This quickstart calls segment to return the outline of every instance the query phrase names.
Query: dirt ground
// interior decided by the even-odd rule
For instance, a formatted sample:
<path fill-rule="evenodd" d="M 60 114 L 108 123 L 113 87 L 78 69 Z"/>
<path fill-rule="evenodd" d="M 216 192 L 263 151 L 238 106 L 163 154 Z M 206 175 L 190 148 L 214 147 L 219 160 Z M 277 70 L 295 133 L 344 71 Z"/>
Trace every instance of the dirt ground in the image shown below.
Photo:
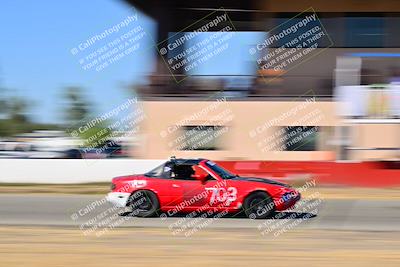
<path fill-rule="evenodd" d="M 360 232 L 316 231 L 306 230 L 285 232 L 276 237 L 272 235 L 262 236 L 259 232 L 242 229 L 219 230 L 213 229 L 204 229 L 189 237 L 179 236 L 173 236 L 168 229 L 121 228 L 111 230 L 100 237 L 90 236 L 84 236 L 79 229 L 18 227 L 0 227 L 0 265 L 10 267 L 27 267 L 36 266 L 44 267 L 67 266 L 216 266 L 348 266 L 356 267 L 375 266 L 400 266 L 400 233 L 380 232 Z"/>

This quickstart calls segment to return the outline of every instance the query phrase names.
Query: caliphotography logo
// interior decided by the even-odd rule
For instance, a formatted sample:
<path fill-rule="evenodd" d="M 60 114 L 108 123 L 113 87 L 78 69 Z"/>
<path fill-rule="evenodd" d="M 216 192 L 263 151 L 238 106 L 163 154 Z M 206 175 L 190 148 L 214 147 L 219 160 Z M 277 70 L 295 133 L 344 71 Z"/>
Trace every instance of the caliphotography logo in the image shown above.
<path fill-rule="evenodd" d="M 157 49 L 164 62 L 177 83 L 181 82 L 186 76 L 179 75 L 198 69 L 203 65 L 229 50 L 230 41 L 235 35 L 235 28 L 226 11 L 222 7 L 210 13 L 201 19 L 188 26 L 182 30 L 174 34 L 166 40 L 157 44 Z"/>

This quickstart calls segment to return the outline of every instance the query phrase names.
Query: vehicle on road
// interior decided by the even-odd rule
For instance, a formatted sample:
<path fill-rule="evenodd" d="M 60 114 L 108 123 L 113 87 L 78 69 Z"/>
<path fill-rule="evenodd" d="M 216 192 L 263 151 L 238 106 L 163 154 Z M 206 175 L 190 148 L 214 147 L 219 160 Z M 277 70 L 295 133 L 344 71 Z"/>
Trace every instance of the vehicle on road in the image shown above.
<path fill-rule="evenodd" d="M 133 213 L 139 217 L 164 216 L 172 216 L 178 213 L 195 212 L 204 213 L 210 211 L 233 213 L 244 212 L 249 218 L 260 219 L 270 217 L 275 211 L 282 211 L 293 207 L 300 198 L 300 193 L 290 186 L 270 179 L 251 177 L 243 177 L 231 173 L 212 161 L 205 159 L 176 159 L 174 157 L 152 170 L 144 174 L 117 177 L 112 179 L 111 191 L 107 196 L 108 201 L 119 207 L 131 207 Z"/>

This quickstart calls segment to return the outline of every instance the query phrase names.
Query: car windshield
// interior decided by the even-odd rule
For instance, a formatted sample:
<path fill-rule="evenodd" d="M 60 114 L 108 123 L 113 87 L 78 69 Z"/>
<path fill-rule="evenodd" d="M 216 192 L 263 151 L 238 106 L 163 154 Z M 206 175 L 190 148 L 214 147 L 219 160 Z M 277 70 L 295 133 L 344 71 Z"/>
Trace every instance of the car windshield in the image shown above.
<path fill-rule="evenodd" d="M 215 172 L 223 179 L 230 179 L 235 177 L 238 175 L 235 175 L 226 170 L 215 163 L 211 161 L 207 161 L 206 164 L 207 166 Z"/>
<path fill-rule="evenodd" d="M 159 177 L 163 174 L 164 170 L 165 163 L 164 165 L 164 163 L 162 164 L 161 165 L 146 173 L 144 175 L 148 177 Z"/>

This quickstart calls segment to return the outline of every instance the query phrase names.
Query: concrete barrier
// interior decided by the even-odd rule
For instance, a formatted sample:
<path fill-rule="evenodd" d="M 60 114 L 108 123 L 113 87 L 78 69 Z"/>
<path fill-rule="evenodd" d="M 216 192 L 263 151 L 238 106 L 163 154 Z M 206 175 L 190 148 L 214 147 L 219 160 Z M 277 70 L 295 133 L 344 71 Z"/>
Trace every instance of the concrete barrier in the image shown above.
<path fill-rule="evenodd" d="M 0 159 L 0 183 L 42 183 L 55 184 L 78 183 L 103 182 L 110 182 L 113 177 L 124 175 L 144 173 L 154 168 L 166 160 L 146 160 L 124 159 L 34 159 Z"/>
<path fill-rule="evenodd" d="M 391 187 L 400 185 L 400 163 L 394 166 L 388 166 L 388 163 L 376 162 L 293 162 L 281 161 L 277 162 L 257 161 L 216 161 L 231 172 L 246 176 L 268 177 L 289 182 L 291 177 L 314 177 L 319 185 L 333 185 L 331 184 L 369 187 Z M 102 182 L 110 182 L 113 177 L 125 175 L 145 173 L 166 161 L 164 160 L 111 159 L 0 159 L 0 183 L 37 183 L 56 184 Z"/>

